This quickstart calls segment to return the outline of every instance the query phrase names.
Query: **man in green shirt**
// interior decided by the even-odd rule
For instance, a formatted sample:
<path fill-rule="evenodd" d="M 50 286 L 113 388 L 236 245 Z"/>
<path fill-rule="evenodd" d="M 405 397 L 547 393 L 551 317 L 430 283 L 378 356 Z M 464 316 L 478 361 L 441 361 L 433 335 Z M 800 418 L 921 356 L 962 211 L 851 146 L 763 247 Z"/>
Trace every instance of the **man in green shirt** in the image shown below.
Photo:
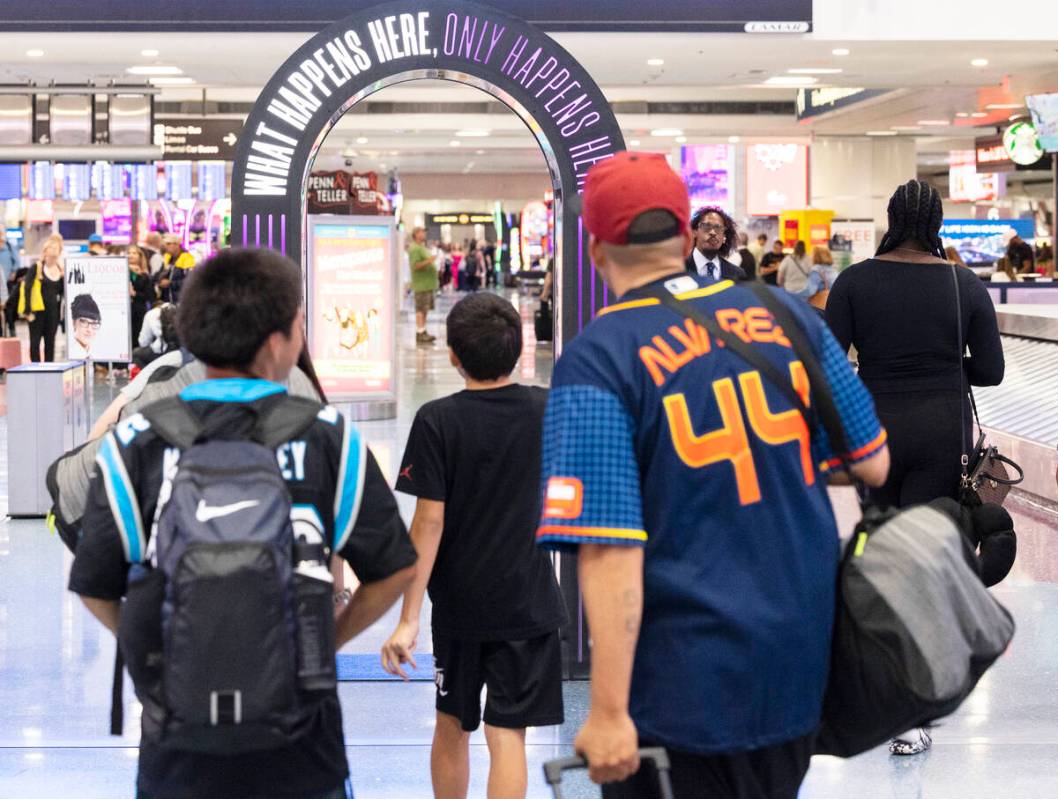
<path fill-rule="evenodd" d="M 417 227 L 412 232 L 413 241 L 408 250 L 408 256 L 411 269 L 411 284 L 415 300 L 416 322 L 416 342 L 422 344 L 435 342 L 435 336 L 429 334 L 426 330 L 427 313 L 434 308 L 435 294 L 439 287 L 438 272 L 435 262 L 435 256 L 431 254 L 425 245 L 426 233 L 425 228 Z"/>

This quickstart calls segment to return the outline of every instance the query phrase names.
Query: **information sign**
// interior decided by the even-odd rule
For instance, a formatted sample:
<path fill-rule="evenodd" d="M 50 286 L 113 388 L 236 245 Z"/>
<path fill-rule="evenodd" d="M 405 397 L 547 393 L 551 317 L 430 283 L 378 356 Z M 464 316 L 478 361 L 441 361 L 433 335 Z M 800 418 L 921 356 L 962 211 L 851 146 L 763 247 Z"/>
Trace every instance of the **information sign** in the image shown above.
<path fill-rule="evenodd" d="M 394 221 L 388 217 L 309 216 L 309 232 L 307 304 L 309 350 L 320 382 L 329 400 L 361 402 L 367 401 L 390 402 L 395 400 L 397 261 Z"/>

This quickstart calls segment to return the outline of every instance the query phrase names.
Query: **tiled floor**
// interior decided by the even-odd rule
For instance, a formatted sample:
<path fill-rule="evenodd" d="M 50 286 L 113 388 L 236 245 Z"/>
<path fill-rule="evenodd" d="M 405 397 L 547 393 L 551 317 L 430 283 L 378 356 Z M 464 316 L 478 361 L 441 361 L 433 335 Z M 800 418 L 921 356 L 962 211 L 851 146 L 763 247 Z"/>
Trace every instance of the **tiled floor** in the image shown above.
<path fill-rule="evenodd" d="M 133 796 L 137 732 L 134 718 L 122 740 L 106 735 L 114 641 L 64 589 L 70 558 L 39 521 L 0 521 L 0 799 L 71 797 L 78 799 L 116 799 Z M 1018 619 L 1019 632 L 1008 654 L 990 672 L 964 707 L 935 732 L 935 750 L 919 758 L 896 760 L 880 749 L 850 761 L 816 758 L 801 794 L 803 799 L 1037 799 L 1058 795 L 1058 514 L 1015 499 L 1020 555 L 1014 574 L 995 592 Z M 340 689 L 354 790 L 360 799 L 413 799 L 430 796 L 428 764 L 433 718 L 431 684 L 344 683 Z M 424 401 L 462 387 L 441 346 L 414 347 L 407 324 L 402 329 L 400 414 L 396 420 L 362 425 L 387 475 L 393 477 L 415 408 Z M 564 726 L 530 731 L 530 797 L 548 797 L 539 766 L 544 760 L 569 753 L 572 739 L 586 711 L 587 685 L 566 685 L 567 722 Z M 528 346 L 520 368 L 523 381 L 546 383 L 550 374 L 550 349 L 532 344 L 532 303 L 523 303 Z M 471 797 L 483 797 L 488 756 L 480 732 L 473 737 Z M 395 611 L 350 645 L 350 651 L 375 652 L 392 628 Z M 7 421 L 0 418 L 0 510 L 5 510 L 8 463 L 6 451 Z M 846 489 L 834 493 L 846 530 L 856 510 Z M 570 781 L 565 795 L 584 798 L 599 795 L 582 781 Z M 96 408 L 101 409 L 114 389 L 97 383 Z M 440 333 L 442 313 L 451 303 L 445 301 L 431 325 Z M 410 518 L 412 503 L 401 497 L 402 511 Z"/>

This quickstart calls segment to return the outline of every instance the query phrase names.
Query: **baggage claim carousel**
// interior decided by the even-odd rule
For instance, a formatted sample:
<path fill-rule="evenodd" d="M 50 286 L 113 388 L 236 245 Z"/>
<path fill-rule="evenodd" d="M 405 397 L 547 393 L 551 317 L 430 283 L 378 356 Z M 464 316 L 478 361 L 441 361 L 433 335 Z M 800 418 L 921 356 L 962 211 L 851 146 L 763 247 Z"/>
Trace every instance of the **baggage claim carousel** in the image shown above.
<path fill-rule="evenodd" d="M 990 441 L 1025 470 L 1025 481 L 1016 489 L 1057 504 L 1056 469 L 1058 465 L 1058 305 L 1022 304 L 1000 304 L 996 308 L 1006 361 L 1005 379 L 999 387 L 973 389 L 981 421 Z"/>

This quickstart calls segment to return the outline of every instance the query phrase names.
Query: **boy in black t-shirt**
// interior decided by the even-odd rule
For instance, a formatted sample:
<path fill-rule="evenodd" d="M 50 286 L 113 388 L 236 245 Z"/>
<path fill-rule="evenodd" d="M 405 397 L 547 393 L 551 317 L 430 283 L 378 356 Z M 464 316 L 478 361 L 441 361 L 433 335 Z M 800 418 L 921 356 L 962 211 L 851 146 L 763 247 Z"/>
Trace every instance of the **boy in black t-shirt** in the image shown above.
<path fill-rule="evenodd" d="M 401 664 L 413 665 L 423 594 L 428 588 L 433 605 L 432 620 L 437 716 L 431 760 L 434 794 L 445 799 L 465 797 L 469 778 L 468 735 L 482 722 L 481 691 L 487 685 L 484 720 L 491 761 L 488 799 L 522 799 L 526 793 L 525 727 L 559 724 L 563 721 L 559 629 L 567 618 L 550 559 L 535 547 L 535 524 L 540 511 L 539 481 L 542 427 L 547 391 L 509 381 L 522 349 L 521 318 L 509 302 L 493 294 L 473 294 L 455 304 L 446 322 L 450 361 L 466 380 L 466 390 L 423 405 L 414 420 L 396 488 L 419 498 L 410 533 L 422 563 L 405 595 L 400 623 L 382 650 L 383 665 L 389 672 L 406 678 Z"/>

